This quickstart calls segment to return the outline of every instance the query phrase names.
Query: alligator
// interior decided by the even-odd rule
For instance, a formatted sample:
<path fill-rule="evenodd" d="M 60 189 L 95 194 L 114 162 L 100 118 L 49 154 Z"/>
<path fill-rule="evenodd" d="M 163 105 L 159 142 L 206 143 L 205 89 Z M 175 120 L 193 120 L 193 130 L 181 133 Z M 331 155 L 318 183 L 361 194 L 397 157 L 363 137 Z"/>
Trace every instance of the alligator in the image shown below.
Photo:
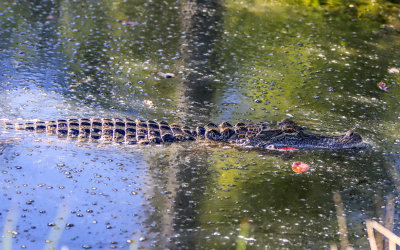
<path fill-rule="evenodd" d="M 82 141 L 124 143 L 127 144 L 151 144 L 168 143 L 182 141 L 191 141 L 219 142 L 231 145 L 235 145 L 246 146 L 276 150 L 288 148 L 293 149 L 344 149 L 359 148 L 364 146 L 362 138 L 359 134 L 351 130 L 341 135 L 325 135 L 308 132 L 293 121 L 289 119 L 285 119 L 280 122 L 276 128 L 272 128 L 270 123 L 266 122 L 262 122 L 257 124 L 247 124 L 240 122 L 233 126 L 227 122 L 223 122 L 218 126 L 213 123 L 209 123 L 203 127 L 199 126 L 194 129 L 176 124 L 169 124 L 164 121 L 157 122 L 152 120 L 132 119 L 126 118 L 122 119 L 118 118 L 96 118 L 86 119 L 83 118 L 79 119 L 61 119 L 53 121 L 41 121 L 16 123 L 5 120 L 3 123 L 4 128 L 31 131 L 38 133 L 44 133 L 56 135 L 62 138 L 76 139 Z"/>

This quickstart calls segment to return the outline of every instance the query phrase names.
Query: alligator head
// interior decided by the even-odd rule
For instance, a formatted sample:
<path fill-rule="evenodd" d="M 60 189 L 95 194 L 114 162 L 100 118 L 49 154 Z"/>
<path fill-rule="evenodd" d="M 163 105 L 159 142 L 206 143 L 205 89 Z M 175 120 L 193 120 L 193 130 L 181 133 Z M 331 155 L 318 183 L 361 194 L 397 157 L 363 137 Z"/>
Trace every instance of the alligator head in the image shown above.
<path fill-rule="evenodd" d="M 305 132 L 298 127 L 292 126 L 285 126 L 288 124 L 284 124 L 280 129 L 276 130 L 262 131 L 254 137 L 248 139 L 246 144 L 249 145 L 261 148 L 268 148 L 277 149 L 285 147 L 292 147 L 298 149 L 345 149 L 366 147 L 366 144 L 362 142 L 362 137 L 357 133 L 351 130 L 341 135 L 333 136 L 335 135 L 326 135 L 316 134 L 309 132 Z"/>

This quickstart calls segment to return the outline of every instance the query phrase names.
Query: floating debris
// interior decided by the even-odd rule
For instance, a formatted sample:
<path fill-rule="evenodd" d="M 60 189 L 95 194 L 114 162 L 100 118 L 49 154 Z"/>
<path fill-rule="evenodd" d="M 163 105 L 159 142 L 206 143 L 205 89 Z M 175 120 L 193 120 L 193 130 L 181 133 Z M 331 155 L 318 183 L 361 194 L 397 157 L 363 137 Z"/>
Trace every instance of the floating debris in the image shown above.
<path fill-rule="evenodd" d="M 83 78 L 82 82 L 85 83 L 93 82 L 94 80 L 94 78 L 90 77 L 88 77 L 84 79 Z"/>
<path fill-rule="evenodd" d="M 379 82 L 378 86 L 379 88 L 380 89 L 386 92 L 389 92 L 389 89 L 386 83 L 382 82 Z"/>
<path fill-rule="evenodd" d="M 75 88 L 80 86 L 81 84 L 81 82 L 75 82 L 77 83 L 73 83 L 68 86 L 71 88 Z"/>
<path fill-rule="evenodd" d="M 83 83 L 90 83 L 94 81 L 94 78 L 90 77 L 86 77 L 88 78 L 85 78 L 75 83 L 70 84 L 69 87 L 73 88 L 78 87 Z"/>
<path fill-rule="evenodd" d="M 144 104 L 150 106 L 150 107 L 154 107 L 154 103 L 150 100 L 144 100 Z"/>
<path fill-rule="evenodd" d="M 400 68 L 397 68 L 393 67 L 388 69 L 388 73 L 392 74 L 396 74 L 400 73 Z"/>
<path fill-rule="evenodd" d="M 167 78 L 175 78 L 175 74 L 171 73 L 167 73 L 159 72 L 157 73 L 160 77 Z"/>
<path fill-rule="evenodd" d="M 309 165 L 303 162 L 299 161 L 292 163 L 292 170 L 297 173 L 301 173 L 305 172 L 309 169 Z"/>
<path fill-rule="evenodd" d="M 135 26 L 140 24 L 139 22 L 130 20 L 124 20 L 120 22 L 122 23 L 120 24 L 130 26 Z"/>

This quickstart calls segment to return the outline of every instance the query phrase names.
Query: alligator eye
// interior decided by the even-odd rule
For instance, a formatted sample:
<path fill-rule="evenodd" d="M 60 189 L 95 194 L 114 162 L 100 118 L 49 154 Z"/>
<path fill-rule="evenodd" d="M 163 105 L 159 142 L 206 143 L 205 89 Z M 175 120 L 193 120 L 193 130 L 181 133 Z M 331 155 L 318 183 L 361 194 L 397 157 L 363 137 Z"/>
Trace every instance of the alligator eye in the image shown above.
<path fill-rule="evenodd" d="M 349 138 L 353 137 L 354 133 L 354 131 L 352 130 L 350 130 L 346 132 L 345 136 L 348 138 Z"/>
<path fill-rule="evenodd" d="M 273 144 L 269 144 L 271 145 L 265 146 L 266 149 L 271 150 L 276 150 L 276 148 Z"/>

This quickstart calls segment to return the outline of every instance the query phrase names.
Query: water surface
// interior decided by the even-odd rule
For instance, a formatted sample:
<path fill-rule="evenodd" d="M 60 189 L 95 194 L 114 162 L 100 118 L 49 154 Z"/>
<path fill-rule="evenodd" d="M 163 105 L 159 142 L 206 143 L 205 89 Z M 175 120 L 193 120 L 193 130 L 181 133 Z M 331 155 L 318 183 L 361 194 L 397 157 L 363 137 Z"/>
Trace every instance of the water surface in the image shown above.
<path fill-rule="evenodd" d="M 246 148 L 235 148 L 189 143 L 154 146 L 131 146 L 84 143 L 20 131 L 0 130 L 1 202 L 0 211 L 3 249 L 53 247 L 57 249 L 139 248 L 286 249 L 327 248 L 332 244 L 340 245 L 337 207 L 344 207 L 349 241 L 355 248 L 368 248 L 365 219 L 384 220 L 386 202 L 394 200 L 397 208 L 399 148 L 399 73 L 389 73 L 399 67 L 399 35 L 371 4 L 310 6 L 290 2 L 182 1 L 46 1 L 41 3 L 5 0 L 0 5 L 0 117 L 10 119 L 32 119 L 51 120 L 60 118 L 123 117 L 163 120 L 195 126 L 212 121 L 248 122 L 275 121 L 290 117 L 310 131 L 330 134 L 355 129 L 372 146 L 367 149 L 351 151 L 308 151 L 277 153 Z M 305 161 L 311 169 L 304 174 L 295 174 L 290 167 L 294 161 Z M 389 92 L 382 91 L 376 86 L 382 81 L 389 85 Z M 394 232 L 399 233 L 398 212 L 394 216 Z M 397 5 L 386 6 L 388 15 L 396 13 Z M 164 78 L 165 73 L 173 73 L 175 78 Z"/>

